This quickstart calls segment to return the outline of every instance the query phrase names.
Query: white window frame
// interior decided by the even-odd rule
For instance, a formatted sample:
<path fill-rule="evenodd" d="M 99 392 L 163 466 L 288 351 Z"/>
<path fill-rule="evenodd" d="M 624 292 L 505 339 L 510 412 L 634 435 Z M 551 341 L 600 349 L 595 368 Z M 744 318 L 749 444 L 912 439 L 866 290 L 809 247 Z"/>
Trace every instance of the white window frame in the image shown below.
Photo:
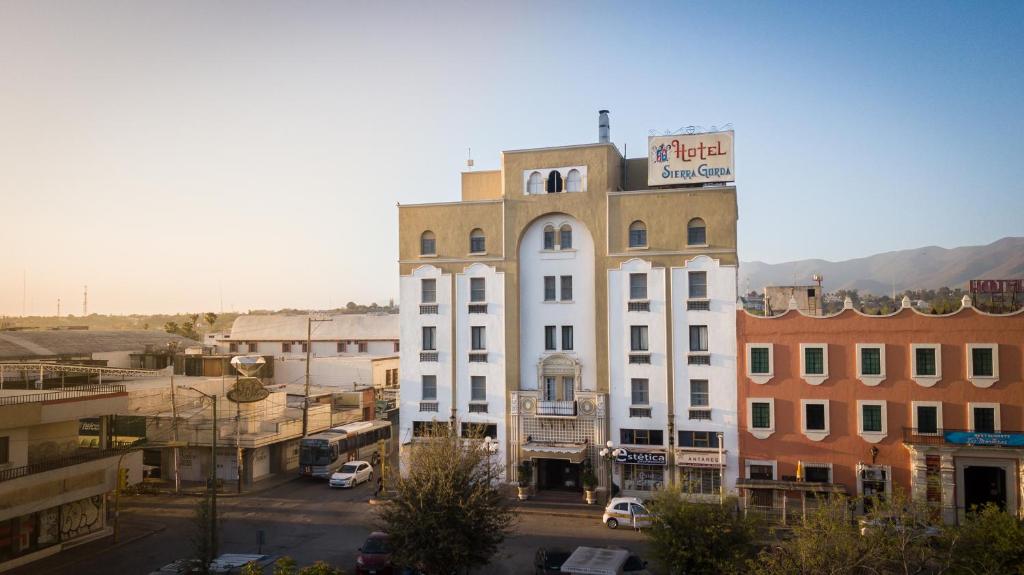
<path fill-rule="evenodd" d="M 761 460 L 747 459 L 744 463 L 744 478 L 750 478 L 750 467 L 754 465 L 767 466 L 772 467 L 772 472 L 773 480 L 777 480 L 779 476 L 778 475 L 777 460 Z"/>
<path fill-rule="evenodd" d="M 830 484 L 834 483 L 833 467 L 832 463 L 808 461 L 799 460 L 799 464 L 804 468 L 804 476 L 803 481 L 806 481 L 806 471 L 809 467 L 818 468 L 824 468 L 828 470 L 828 480 L 826 483 Z"/>
<path fill-rule="evenodd" d="M 800 399 L 801 419 L 801 431 L 810 440 L 817 442 L 821 441 L 830 434 L 830 401 L 826 399 L 819 400 L 817 399 Z M 806 405 L 824 405 L 824 430 L 810 430 L 807 426 Z"/>
<path fill-rule="evenodd" d="M 651 407 L 650 396 L 650 390 L 651 390 L 649 378 L 630 378 L 630 405 L 633 407 Z M 645 385 L 644 394 L 647 400 L 642 403 L 634 403 L 633 400 L 635 395 L 634 388 L 634 384 L 640 381 L 643 381 Z"/>
<path fill-rule="evenodd" d="M 746 365 L 747 377 L 756 384 L 767 384 L 774 376 L 774 361 L 773 344 L 769 343 L 748 343 L 746 346 Z M 754 348 L 760 348 L 765 346 L 768 350 L 769 368 L 768 374 L 754 374 L 751 372 L 752 362 L 752 355 L 751 350 Z"/>
<path fill-rule="evenodd" d="M 941 344 L 911 344 L 909 347 L 909 358 L 911 377 L 916 383 L 924 387 L 932 387 L 942 379 L 942 369 Z M 916 353 L 917 349 L 935 349 L 936 372 L 934 376 L 917 374 Z"/>
<path fill-rule="evenodd" d="M 929 436 L 938 436 L 942 434 L 943 426 L 943 402 L 939 401 L 911 401 L 911 423 L 916 435 Z M 918 407 L 936 407 L 936 433 L 922 433 L 919 431 L 918 418 Z"/>
<path fill-rule="evenodd" d="M 822 343 L 813 343 L 803 344 L 799 344 L 800 362 L 800 370 L 801 376 L 808 384 L 817 386 L 827 380 L 829 376 L 828 344 Z M 805 349 L 822 349 L 822 361 L 823 374 L 808 374 L 806 371 L 806 356 Z"/>
<path fill-rule="evenodd" d="M 893 485 L 892 472 L 892 467 L 889 465 L 876 465 L 858 464 L 855 470 L 857 485 L 857 495 L 863 498 L 863 484 L 862 471 L 866 468 L 880 468 L 884 470 L 886 478 L 885 487 L 885 497 L 887 501 L 892 501 L 892 489 Z M 865 513 L 863 499 L 857 504 L 861 513 Z"/>
<path fill-rule="evenodd" d="M 967 378 L 974 386 L 981 388 L 988 388 L 995 384 L 999 378 L 999 348 L 998 344 L 993 343 L 991 344 L 966 344 L 965 350 L 966 354 Z M 973 353 L 973 349 L 991 349 L 993 366 L 992 376 L 974 376 Z"/>
<path fill-rule="evenodd" d="M 886 378 L 886 348 L 885 344 L 879 343 L 858 343 L 855 347 L 855 360 L 858 379 L 867 386 L 876 386 L 883 382 Z M 862 350 L 876 348 L 880 350 L 880 375 L 867 375 L 863 373 L 862 364 Z"/>
<path fill-rule="evenodd" d="M 477 404 L 483 403 L 486 404 L 487 400 L 487 381 L 486 376 L 478 375 L 471 375 L 470 378 L 470 403 Z M 478 377 L 483 379 L 484 382 L 483 391 L 484 396 L 483 399 L 473 399 L 473 380 Z"/>
<path fill-rule="evenodd" d="M 857 408 L 857 431 L 859 436 L 866 441 L 870 443 L 878 443 L 888 435 L 887 414 L 887 400 L 859 400 L 856 402 Z M 881 432 L 864 432 L 863 410 L 863 406 L 876 405 L 881 406 Z"/>
<path fill-rule="evenodd" d="M 968 428 L 973 433 L 975 429 L 975 423 L 974 408 L 993 408 L 994 412 L 994 431 L 997 433 L 1001 433 L 1001 412 L 1000 403 L 982 402 L 968 402 L 967 406 L 968 412 L 967 414 Z"/>
<path fill-rule="evenodd" d="M 774 398 L 747 398 L 747 430 L 755 437 L 759 439 L 766 439 L 775 433 L 775 428 L 776 424 Z M 766 429 L 753 427 L 752 407 L 753 403 L 769 403 L 770 427 Z"/>

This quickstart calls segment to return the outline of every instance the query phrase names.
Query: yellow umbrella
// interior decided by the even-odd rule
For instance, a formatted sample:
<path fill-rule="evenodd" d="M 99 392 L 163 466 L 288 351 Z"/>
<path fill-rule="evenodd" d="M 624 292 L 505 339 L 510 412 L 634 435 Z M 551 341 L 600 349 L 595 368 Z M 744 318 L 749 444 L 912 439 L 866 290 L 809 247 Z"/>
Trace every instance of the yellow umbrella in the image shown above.
<path fill-rule="evenodd" d="M 803 481 L 804 477 L 804 469 L 802 463 L 802 461 L 798 461 L 798 463 L 796 469 L 796 477 L 798 481 Z"/>

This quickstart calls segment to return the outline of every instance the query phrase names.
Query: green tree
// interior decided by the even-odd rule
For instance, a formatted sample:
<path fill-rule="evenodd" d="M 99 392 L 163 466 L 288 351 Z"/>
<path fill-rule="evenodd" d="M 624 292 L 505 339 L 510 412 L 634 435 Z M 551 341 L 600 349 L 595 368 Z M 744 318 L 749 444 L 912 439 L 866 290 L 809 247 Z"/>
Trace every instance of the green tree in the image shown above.
<path fill-rule="evenodd" d="M 165 332 L 171 334 L 176 334 L 180 331 L 180 326 L 175 322 L 171 321 L 165 323 L 163 327 Z"/>
<path fill-rule="evenodd" d="M 650 503 L 653 523 L 647 533 L 652 554 L 666 572 L 672 575 L 713 573 L 718 574 L 745 573 L 746 563 L 753 553 L 754 523 L 736 513 L 733 500 L 727 505 L 710 504 L 694 502 L 677 487 L 658 492 Z"/>
<path fill-rule="evenodd" d="M 297 575 L 297 564 L 295 560 L 289 556 L 285 556 L 278 559 L 274 564 L 273 575 Z"/>
<path fill-rule="evenodd" d="M 218 315 L 213 312 L 206 312 L 204 315 L 204 319 L 208 326 L 208 330 L 212 330 L 214 325 L 218 319 Z"/>
<path fill-rule="evenodd" d="M 1024 522 L 1001 510 L 993 504 L 989 504 L 973 513 L 967 515 L 966 522 L 958 528 L 950 528 L 946 534 L 947 541 L 951 541 L 955 544 L 956 552 L 953 556 L 953 573 L 968 575 L 1024 575 Z"/>
<path fill-rule="evenodd" d="M 195 506 L 192 521 L 192 529 L 190 540 L 193 550 L 193 557 L 201 561 L 201 568 L 200 573 L 207 574 L 209 563 L 214 559 L 212 546 L 211 529 L 219 529 L 219 520 L 216 526 L 211 524 L 211 500 L 208 492 L 199 501 Z"/>
<path fill-rule="evenodd" d="M 450 431 L 450 426 L 439 424 L 434 426 L 426 438 L 414 445 L 409 454 L 409 473 L 403 477 L 397 477 L 393 485 L 394 494 L 381 509 L 382 529 L 389 533 L 395 564 L 410 565 L 428 575 L 449 575 L 454 572 L 487 565 L 510 530 L 514 516 L 507 500 L 499 491 L 490 478 L 500 476 L 501 468 L 475 439 L 466 441 Z"/>

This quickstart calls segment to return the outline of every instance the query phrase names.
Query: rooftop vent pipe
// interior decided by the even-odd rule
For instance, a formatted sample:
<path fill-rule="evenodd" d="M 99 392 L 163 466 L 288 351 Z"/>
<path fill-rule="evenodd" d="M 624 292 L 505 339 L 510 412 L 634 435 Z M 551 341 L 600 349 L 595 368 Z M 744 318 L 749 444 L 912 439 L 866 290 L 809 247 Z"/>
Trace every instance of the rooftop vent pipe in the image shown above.
<path fill-rule="evenodd" d="M 599 110 L 599 143 L 610 143 L 610 135 L 609 110 Z"/>

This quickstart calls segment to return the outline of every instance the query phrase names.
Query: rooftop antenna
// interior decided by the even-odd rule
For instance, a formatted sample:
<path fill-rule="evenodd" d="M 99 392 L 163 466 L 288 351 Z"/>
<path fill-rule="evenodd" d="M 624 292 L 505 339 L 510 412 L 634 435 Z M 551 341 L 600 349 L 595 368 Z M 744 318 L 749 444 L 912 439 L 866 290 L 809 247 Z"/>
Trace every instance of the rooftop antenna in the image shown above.
<path fill-rule="evenodd" d="M 467 167 L 469 171 L 472 171 L 474 164 L 471 153 L 471 148 L 467 148 L 467 155 L 468 153 L 467 162 Z"/>
<path fill-rule="evenodd" d="M 83 301 L 83 317 L 85 317 L 89 314 L 87 312 L 88 306 L 88 286 L 86 285 L 84 286 Z"/>
<path fill-rule="evenodd" d="M 61 317 L 61 301 L 59 297 L 57 299 L 57 318 Z"/>

